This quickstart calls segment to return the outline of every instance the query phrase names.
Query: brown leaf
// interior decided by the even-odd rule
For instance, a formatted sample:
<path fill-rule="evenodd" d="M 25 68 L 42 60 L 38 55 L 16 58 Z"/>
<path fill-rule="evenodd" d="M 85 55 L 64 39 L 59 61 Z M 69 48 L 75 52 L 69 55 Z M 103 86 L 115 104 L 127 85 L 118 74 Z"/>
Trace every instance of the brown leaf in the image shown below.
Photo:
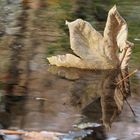
<path fill-rule="evenodd" d="M 109 11 L 106 26 L 104 32 L 104 36 L 103 36 L 92 27 L 88 22 L 81 19 L 78 19 L 72 22 L 68 22 L 66 21 L 67 26 L 68 24 L 70 35 L 70 40 L 71 48 L 73 51 L 77 56 L 70 54 L 54 56 L 48 58 L 49 62 L 53 65 L 59 66 L 70 67 L 75 67 L 83 69 L 108 69 L 115 68 L 120 65 L 123 69 L 124 68 L 128 65 L 128 61 L 130 58 L 131 51 L 128 51 L 124 53 L 124 50 L 126 50 L 126 48 L 131 48 L 132 44 L 127 41 L 127 33 L 128 35 L 127 25 L 124 19 L 121 17 L 116 8 L 116 6 L 115 6 Z M 118 55 L 118 50 L 123 51 L 119 54 Z"/>

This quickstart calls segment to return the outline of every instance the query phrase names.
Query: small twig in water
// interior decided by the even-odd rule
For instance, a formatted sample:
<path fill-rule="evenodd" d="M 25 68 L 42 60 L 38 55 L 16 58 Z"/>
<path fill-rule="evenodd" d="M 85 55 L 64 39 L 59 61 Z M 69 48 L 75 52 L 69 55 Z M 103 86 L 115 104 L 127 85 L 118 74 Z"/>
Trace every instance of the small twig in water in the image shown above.
<path fill-rule="evenodd" d="M 132 112 L 132 113 L 136 118 L 136 115 L 133 109 L 127 99 L 124 95 L 122 90 L 118 87 L 118 88 L 122 94 L 124 98 L 124 99 Z"/>
<path fill-rule="evenodd" d="M 9 130 L 1 129 L 0 132 L 0 134 L 13 135 L 20 135 L 29 134 L 33 132 L 23 131 Z M 66 135 L 64 133 L 54 132 L 44 131 L 45 132 L 47 133 L 45 134 L 52 134 L 60 136 L 61 135 Z M 40 133 L 39 131 L 38 133 Z M 42 132 L 43 132 L 43 131 L 42 131 Z"/>
<path fill-rule="evenodd" d="M 127 99 L 125 97 L 125 100 L 127 104 L 131 110 L 134 116 L 136 117 L 136 115 L 133 109 Z"/>
<path fill-rule="evenodd" d="M 1 129 L 0 132 L 1 134 L 14 135 L 22 135 L 28 133 L 24 131 L 19 131 L 11 130 L 7 130 Z"/>
<path fill-rule="evenodd" d="M 135 70 L 131 73 L 126 76 L 126 77 L 122 79 L 118 82 L 115 84 L 118 85 L 124 81 L 131 76 L 138 71 L 137 69 Z"/>

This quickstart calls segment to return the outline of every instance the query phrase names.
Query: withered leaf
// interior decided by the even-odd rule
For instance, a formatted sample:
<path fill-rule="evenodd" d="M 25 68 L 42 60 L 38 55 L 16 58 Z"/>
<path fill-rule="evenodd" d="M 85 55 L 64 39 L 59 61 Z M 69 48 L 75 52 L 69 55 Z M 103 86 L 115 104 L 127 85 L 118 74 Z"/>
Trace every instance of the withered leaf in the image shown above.
<path fill-rule="evenodd" d="M 84 69 L 110 69 L 115 68 L 119 66 L 124 69 L 128 64 L 128 60 L 130 59 L 131 50 L 131 46 L 132 48 L 133 44 L 127 41 L 127 37 L 128 31 L 126 21 L 121 17 L 116 8 L 116 6 L 114 6 L 109 12 L 103 36 L 92 27 L 88 22 L 81 19 L 78 19 L 72 22 L 66 22 L 69 28 L 70 36 L 70 40 L 71 48 L 76 55 L 69 54 L 63 55 L 54 56 L 47 58 L 52 65 L 68 67 L 74 67 Z M 121 53 L 117 52 L 121 51 Z"/>

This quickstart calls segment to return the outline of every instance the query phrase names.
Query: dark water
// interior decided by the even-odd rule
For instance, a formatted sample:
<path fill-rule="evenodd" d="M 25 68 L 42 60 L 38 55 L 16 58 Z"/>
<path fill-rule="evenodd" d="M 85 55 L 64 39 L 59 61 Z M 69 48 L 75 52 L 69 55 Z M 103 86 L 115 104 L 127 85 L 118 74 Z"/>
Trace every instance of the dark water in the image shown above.
<path fill-rule="evenodd" d="M 100 126 L 102 123 L 104 127 L 100 127 L 95 130 L 97 136 L 101 139 L 111 139 L 131 140 L 140 138 L 140 110 L 139 112 L 140 100 L 139 92 L 140 86 L 140 70 L 130 78 L 130 83 L 127 81 L 118 88 L 113 84 L 124 76 L 128 74 L 127 70 L 123 72 L 113 71 L 87 71 L 75 69 L 69 69 L 53 67 L 49 67 L 46 57 L 59 54 L 64 54 L 67 52 L 71 52 L 70 48 L 68 30 L 67 26 L 65 24 L 66 19 L 70 21 L 74 20 L 78 18 L 82 18 L 90 22 L 98 31 L 103 32 L 108 10 L 116 3 L 121 14 L 127 21 L 129 29 L 129 40 L 135 43 L 135 46 L 130 64 L 130 72 L 140 68 L 140 63 L 139 59 L 140 51 L 139 44 L 140 46 L 140 22 L 140 1 L 123 0 L 123 1 L 118 0 L 114 1 L 106 0 L 107 1 L 99 0 L 67 0 L 63 1 L 57 0 L 49 0 L 30 2 L 27 1 L 23 3 L 19 0 L 0 0 L 0 74 L 0 123 L 2 128 L 8 129 L 37 130 L 37 131 L 44 130 L 66 132 L 76 129 L 73 127 L 87 126 L 89 122 Z M 135 117 L 129 107 L 124 98 L 130 96 L 127 99 L 137 116 Z M 124 95 L 123 96 L 121 90 L 123 91 Z"/>

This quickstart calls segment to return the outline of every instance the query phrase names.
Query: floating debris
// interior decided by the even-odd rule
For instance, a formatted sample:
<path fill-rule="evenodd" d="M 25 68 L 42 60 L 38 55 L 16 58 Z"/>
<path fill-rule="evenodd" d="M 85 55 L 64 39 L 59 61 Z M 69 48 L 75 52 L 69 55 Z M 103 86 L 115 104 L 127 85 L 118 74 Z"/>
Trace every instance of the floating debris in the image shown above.
<path fill-rule="evenodd" d="M 88 122 L 86 123 L 82 123 L 74 125 L 72 125 L 76 128 L 85 129 L 85 128 L 98 127 L 103 125 L 96 123 L 92 123 Z"/>
<path fill-rule="evenodd" d="M 0 134 L 3 139 L 6 140 L 73 140 L 78 139 L 78 140 L 83 138 L 87 136 L 92 134 L 93 132 L 93 130 L 84 130 L 74 131 L 70 131 L 70 132 L 66 134 L 67 133 L 51 132 L 45 131 L 37 132 L 33 132 L 35 131 L 31 132 L 22 131 L 6 130 L 0 130 Z"/>
<path fill-rule="evenodd" d="M 117 83 L 116 85 L 118 85 L 124 81 L 135 73 L 139 71 L 137 69 L 135 70 L 122 79 L 118 82 Z"/>
<path fill-rule="evenodd" d="M 36 100 L 40 100 L 47 101 L 47 99 L 46 98 L 36 97 L 35 98 Z"/>

